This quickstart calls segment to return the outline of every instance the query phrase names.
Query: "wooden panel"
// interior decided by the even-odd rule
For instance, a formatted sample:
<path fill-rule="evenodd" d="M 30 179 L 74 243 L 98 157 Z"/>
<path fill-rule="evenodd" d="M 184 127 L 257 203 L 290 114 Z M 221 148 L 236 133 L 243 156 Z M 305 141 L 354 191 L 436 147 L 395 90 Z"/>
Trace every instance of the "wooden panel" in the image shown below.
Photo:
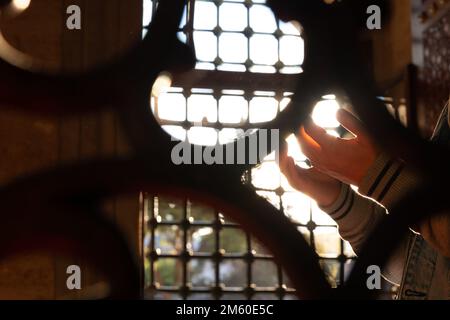
<path fill-rule="evenodd" d="M 58 119 L 25 114 L 17 112 L 0 110 L 0 184 L 4 185 L 12 180 L 27 174 L 55 165 L 58 161 L 59 139 L 58 141 L 59 124 Z M 15 48 L 32 56 L 48 62 L 53 66 L 59 67 L 61 63 L 62 48 L 61 44 L 62 24 L 61 9 L 63 4 L 59 1 L 49 0 L 33 1 L 28 9 L 13 19 L 6 19 L 2 16 L 1 30 L 8 42 Z M 54 258 L 51 254 L 35 253 L 31 253 L 0 262 L 0 299 L 50 299 L 54 297 Z M 7 214 L 16 214 L 12 211 Z"/>
<path fill-rule="evenodd" d="M 390 2 L 391 18 L 388 23 L 382 26 L 382 30 L 372 31 L 369 32 L 373 40 L 373 57 L 374 61 L 373 66 L 375 78 L 378 84 L 382 84 L 388 82 L 397 77 L 404 72 L 406 68 L 411 62 L 411 34 L 410 11 L 410 0 L 398 0 Z"/>
<path fill-rule="evenodd" d="M 125 1 L 117 0 L 80 0 L 74 1 L 64 0 L 65 5 L 74 4 L 79 5 L 82 11 L 82 29 L 78 31 L 65 30 L 63 38 L 64 70 L 69 71 L 86 70 L 96 65 L 106 63 L 126 51 L 140 39 L 142 15 L 142 0 Z M 70 117 L 61 120 L 60 139 L 61 150 L 60 159 L 64 161 L 77 161 L 82 159 L 119 154 L 127 154 L 130 150 L 127 141 L 123 135 L 116 114 L 109 111 L 77 117 Z M 107 218 L 115 222 L 125 235 L 137 260 L 140 256 L 139 209 L 139 194 L 107 200 L 103 207 Z M 66 275 L 65 271 L 68 264 L 77 262 L 82 268 L 82 287 L 88 287 L 94 285 L 103 279 L 100 274 L 87 265 L 85 261 L 72 261 L 66 258 L 61 258 L 56 262 L 57 268 L 56 284 L 57 298 L 77 297 L 65 288 Z M 115 248 L 105 248 L 105 253 Z"/>
<path fill-rule="evenodd" d="M 433 21 L 423 32 L 423 41 L 424 63 L 419 75 L 420 84 L 419 105 L 418 109 L 419 125 L 424 135 L 431 136 L 435 124 L 442 109 L 449 98 L 450 78 L 450 7 L 447 7 L 445 13 L 441 14 L 439 19 Z"/>

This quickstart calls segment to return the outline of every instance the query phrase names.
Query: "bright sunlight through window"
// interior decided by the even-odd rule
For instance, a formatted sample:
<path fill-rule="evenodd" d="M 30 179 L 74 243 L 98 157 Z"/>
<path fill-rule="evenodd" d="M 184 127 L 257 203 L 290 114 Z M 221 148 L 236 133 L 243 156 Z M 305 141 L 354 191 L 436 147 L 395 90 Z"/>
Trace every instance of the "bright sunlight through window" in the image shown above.
<path fill-rule="evenodd" d="M 145 244 L 148 255 L 158 259 L 146 259 L 146 280 L 154 298 L 178 298 L 179 294 L 194 298 L 207 298 L 233 299 L 265 297 L 286 299 L 290 295 L 289 283 L 279 266 L 275 265 L 268 254 L 248 235 L 212 209 L 189 202 L 150 195 L 147 199 L 146 220 L 148 224 Z M 256 78 L 261 75 L 285 77 L 301 73 L 304 56 L 304 43 L 299 23 L 285 23 L 276 19 L 263 0 L 230 0 L 216 1 L 196 0 L 194 8 L 193 21 L 189 21 L 185 11 L 178 35 L 181 40 L 195 46 L 197 64 L 193 74 L 216 75 L 221 72 Z M 207 145 L 223 144 L 232 141 L 249 128 L 257 129 L 261 124 L 273 120 L 284 110 L 291 100 L 293 93 L 281 86 L 279 80 L 271 82 L 274 88 L 262 90 L 247 87 L 236 82 L 236 88 L 223 87 L 218 79 L 207 86 L 197 87 L 182 83 L 173 84 L 171 76 L 163 73 L 152 88 L 151 107 L 156 118 L 165 130 L 174 137 L 194 144 Z M 275 161 L 275 156 L 271 153 L 262 163 L 251 170 L 249 179 L 257 193 L 286 215 L 304 236 L 319 256 L 321 265 L 333 287 L 342 284 L 352 265 L 354 254 L 350 246 L 339 237 L 336 224 L 331 218 L 320 210 L 314 201 L 293 189 L 281 173 Z M 330 135 L 340 136 L 342 132 L 335 116 L 340 107 L 335 96 L 330 94 L 318 101 L 311 116 L 315 123 L 325 128 Z M 300 166 L 307 167 L 307 162 L 293 134 L 287 140 L 290 154 Z M 144 5 L 143 26 L 149 25 L 156 6 L 152 0 L 145 0 Z M 190 266 L 186 267 L 180 258 L 184 250 L 193 251 Z M 192 224 L 187 231 L 183 231 L 179 224 L 184 213 Z M 214 260 L 215 251 L 219 249 L 223 258 L 220 262 Z M 190 292 L 180 294 L 178 288 L 187 284 Z M 252 296 L 244 296 L 245 288 L 251 288 Z M 206 288 L 216 287 L 216 293 L 208 292 Z M 254 256 L 254 261 L 246 261 L 248 254 Z M 188 278 L 180 276 L 182 270 L 186 270 Z M 183 232 L 189 233 L 187 240 L 183 236 Z M 221 221 L 221 227 L 217 229 L 217 221 Z M 245 277 L 250 274 L 251 280 Z"/>

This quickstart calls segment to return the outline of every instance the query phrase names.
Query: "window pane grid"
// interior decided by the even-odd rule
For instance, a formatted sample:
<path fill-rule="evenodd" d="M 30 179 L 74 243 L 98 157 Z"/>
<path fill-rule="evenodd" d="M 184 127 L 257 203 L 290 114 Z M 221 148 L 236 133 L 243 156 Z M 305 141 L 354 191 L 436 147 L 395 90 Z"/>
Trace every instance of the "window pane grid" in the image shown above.
<path fill-rule="evenodd" d="M 186 10 L 179 32 L 179 39 L 194 45 L 198 61 L 196 69 L 240 72 L 271 73 L 283 73 L 290 74 L 302 72 L 301 65 L 303 61 L 304 42 L 301 36 L 301 31 L 293 23 L 284 23 L 276 19 L 271 11 L 262 2 L 254 1 L 231 1 L 191 0 L 188 5 L 194 13 L 188 14 Z M 152 6 L 146 4 L 143 8 L 153 8 L 143 11 L 147 16 L 156 13 L 156 1 L 147 0 L 143 3 L 152 2 Z M 150 17 L 144 17 L 144 23 L 149 22 Z M 144 35 L 148 26 L 144 24 Z M 273 23 L 273 28 L 266 27 Z"/>
<path fill-rule="evenodd" d="M 188 199 L 174 199 L 152 195 L 145 195 L 145 277 L 147 298 L 162 299 L 293 299 L 295 293 L 281 267 L 275 264 L 273 256 L 258 244 L 252 236 L 218 212 L 204 206 L 191 203 Z M 303 60 L 303 40 L 299 31 L 293 25 L 274 20 L 272 29 L 251 18 L 254 11 L 271 15 L 265 8 L 263 0 L 243 1 L 220 0 L 214 1 L 190 0 L 178 36 L 190 44 L 195 43 L 198 63 L 196 69 L 221 70 L 231 72 L 300 73 Z M 213 130 L 216 134 L 214 139 L 220 143 L 230 142 L 245 130 L 258 128 L 261 124 L 275 118 L 288 104 L 293 93 L 282 90 L 265 91 L 234 89 L 225 90 L 218 84 L 212 83 L 210 88 L 194 88 L 181 83 L 178 87 L 173 87 L 156 97 L 152 97 L 152 110 L 161 125 L 171 134 L 181 140 L 189 139 L 191 143 L 211 145 L 215 143 L 202 140 L 204 130 Z M 318 210 L 314 202 L 289 187 L 277 168 L 273 155 L 269 155 L 261 165 L 247 173 L 247 180 L 259 195 L 263 197 L 288 217 L 318 254 L 320 263 L 333 287 L 342 285 L 353 264 L 355 257 L 348 244 L 338 237 L 337 225 Z M 224 5 L 240 8 L 245 16 L 245 26 L 221 21 L 221 10 Z M 238 42 L 244 43 L 241 52 L 230 52 L 225 46 L 221 55 L 221 39 L 234 45 Z M 216 16 L 199 22 L 192 21 L 202 15 L 195 13 L 199 8 Z M 271 54 L 257 56 L 259 43 L 269 43 Z M 296 164 L 307 165 L 306 159 L 299 150 L 295 155 Z M 152 3 L 152 14 L 156 11 L 156 1 L 146 0 Z M 299 52 L 290 53 L 283 47 L 293 48 Z M 336 128 L 330 126 L 329 131 L 335 132 Z"/>
<path fill-rule="evenodd" d="M 152 110 L 155 116 L 166 131 L 180 140 L 184 140 L 186 136 L 190 142 L 205 145 L 214 145 L 217 141 L 205 142 L 204 132 L 210 129 L 209 138 L 213 136 L 222 144 L 230 142 L 249 129 L 258 129 L 264 123 L 275 119 L 281 111 L 290 100 L 290 92 L 251 91 L 237 90 L 217 90 L 201 88 L 169 88 L 166 92 L 152 98 Z"/>
<path fill-rule="evenodd" d="M 266 271 L 261 279 L 254 277 L 255 269 L 262 262 L 274 262 L 273 255 L 257 252 L 255 247 L 254 240 L 250 234 L 243 232 L 237 224 L 226 222 L 221 214 L 216 212 L 214 220 L 198 222 L 186 215 L 190 208 L 190 201 L 185 201 L 183 220 L 178 222 L 164 222 L 157 214 L 156 206 L 161 198 L 147 195 L 146 201 L 154 205 L 148 205 L 147 217 L 146 236 L 150 238 L 146 245 L 146 258 L 148 267 L 146 271 L 148 279 L 147 296 L 152 298 L 157 291 L 180 294 L 180 298 L 187 299 L 192 295 L 199 293 L 205 294 L 203 298 L 221 299 L 228 294 L 243 294 L 246 299 L 252 299 L 259 293 L 269 293 L 281 300 L 295 291 L 288 285 L 289 281 L 285 276 L 280 266 L 274 265 L 272 276 L 278 281 L 271 286 L 265 286 L 261 287 L 255 284 L 262 281 L 269 275 Z M 319 255 L 320 262 L 331 283 L 335 287 L 343 283 L 345 274 L 349 272 L 349 261 L 355 259 L 354 255 L 346 255 L 344 251 L 344 241 L 338 240 L 339 256 L 331 257 Z M 183 232 L 180 237 L 182 244 L 181 250 L 176 253 L 163 253 L 160 248 L 161 244 L 164 240 L 161 233 L 158 240 L 157 234 L 158 228 L 175 226 Z M 213 251 L 206 253 L 193 250 L 193 237 L 189 234 L 192 229 L 200 230 L 208 228 L 207 236 L 211 237 L 205 241 L 213 241 Z M 190 280 L 194 271 L 189 269 L 189 261 L 197 261 L 197 267 L 209 264 L 211 271 L 195 271 L 198 276 L 206 276 L 210 273 L 213 280 L 209 286 L 202 286 L 192 285 Z M 337 233 L 336 225 L 317 225 L 311 220 L 306 224 L 292 222 L 304 234 L 309 236 L 309 242 L 312 248 L 316 247 L 315 228 L 329 228 Z M 240 231 L 244 236 L 245 240 L 240 242 L 241 248 L 225 249 L 227 239 L 221 235 L 229 231 Z M 243 284 L 239 286 L 227 286 L 223 283 L 228 277 L 227 272 L 231 273 L 231 278 L 236 277 L 237 272 L 233 272 L 233 267 L 238 262 L 245 266 L 245 278 L 232 280 Z M 175 265 L 173 269 L 165 267 L 170 273 L 162 276 L 158 267 L 158 261 L 172 260 Z M 232 240 L 227 242 L 232 245 L 236 244 L 234 233 L 230 234 Z M 230 269 L 224 273 L 220 268 Z M 162 285 L 166 283 L 172 283 L 176 285 Z M 311 211 L 308 218 L 312 219 Z M 279 202 L 283 202 L 280 195 Z M 164 276 L 169 279 L 162 279 Z M 165 234 L 166 238 L 169 232 Z"/>

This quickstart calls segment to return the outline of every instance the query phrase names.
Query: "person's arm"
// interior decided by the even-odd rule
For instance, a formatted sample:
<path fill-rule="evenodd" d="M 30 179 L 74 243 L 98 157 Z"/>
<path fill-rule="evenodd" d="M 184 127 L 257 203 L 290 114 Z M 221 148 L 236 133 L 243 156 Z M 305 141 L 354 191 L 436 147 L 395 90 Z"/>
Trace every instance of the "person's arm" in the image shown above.
<path fill-rule="evenodd" d="M 311 123 L 299 131 L 299 142 L 304 152 L 318 170 L 347 183 L 361 186 L 361 181 L 372 181 L 373 170 L 379 163 L 379 151 L 366 132 L 363 126 L 356 117 L 344 110 L 340 110 L 337 115 L 339 122 L 355 135 L 355 139 L 341 139 L 329 136 L 323 129 Z M 337 222 L 341 237 L 350 242 L 357 255 L 373 230 L 379 223 L 386 213 L 386 209 L 377 202 L 362 196 L 343 183 L 339 195 L 331 204 L 319 206 Z M 409 235 L 399 245 L 384 268 L 383 273 L 388 280 L 396 284 L 400 283 L 409 245 Z M 391 177 L 396 175 L 397 166 L 393 166 L 388 171 Z M 382 195 L 384 189 L 375 193 Z M 393 199 L 397 196 L 392 194 Z M 394 189 L 398 185 L 394 184 Z"/>
<path fill-rule="evenodd" d="M 367 198 L 363 197 L 357 193 L 347 185 L 321 172 L 314 168 L 306 169 L 296 166 L 293 159 L 287 156 L 287 150 L 285 144 L 280 153 L 280 168 L 288 180 L 292 187 L 316 200 L 319 206 L 333 218 L 337 223 L 339 228 L 339 232 L 342 238 L 349 241 L 354 251 L 358 254 L 363 244 L 366 240 L 371 232 L 383 217 L 387 211 L 377 203 Z M 397 284 L 400 282 L 404 263 L 406 256 L 406 245 L 402 244 L 389 263 L 383 270 L 383 275 L 390 281 Z"/>
<path fill-rule="evenodd" d="M 379 152 L 377 147 L 366 133 L 362 124 L 350 113 L 341 109 L 337 114 L 339 122 L 355 135 L 354 139 L 348 140 L 332 137 L 326 134 L 325 130 L 311 123 L 302 130 L 299 135 L 299 141 L 305 154 L 318 170 L 344 182 L 358 186 L 361 194 L 372 198 L 382 204 L 389 210 L 395 202 L 417 185 L 420 181 L 417 176 L 400 161 L 390 158 Z M 445 256 L 450 257 L 450 214 L 448 212 L 433 216 L 420 223 L 417 229 L 428 243 Z M 435 132 L 435 137 L 439 136 L 441 130 L 450 130 L 446 115 L 447 115 L 445 108 Z M 448 144 L 448 137 L 444 137 L 444 142 Z"/>
<path fill-rule="evenodd" d="M 400 199 L 420 183 L 419 177 L 400 161 L 394 160 L 383 154 L 377 158 L 362 181 L 358 191 L 364 195 L 372 198 L 383 205 L 389 210 Z M 444 213 L 425 218 L 426 219 L 417 225 L 417 230 L 429 244 L 446 257 L 450 257 L 450 214 Z"/>
<path fill-rule="evenodd" d="M 338 197 L 334 203 L 328 206 L 321 206 L 320 208 L 329 215 L 338 225 L 340 237 L 349 242 L 357 255 L 359 254 L 362 247 L 372 232 L 386 214 L 386 209 L 381 206 L 372 200 L 362 196 L 356 192 L 346 184 L 342 184 L 341 191 Z M 382 272 L 386 279 L 395 284 L 399 285 L 401 281 L 405 261 L 408 249 L 408 239 L 405 239 L 394 252 Z"/>
<path fill-rule="evenodd" d="M 338 225 L 340 234 L 342 238 L 350 243 L 356 254 L 359 254 L 362 247 L 372 231 L 376 227 L 386 214 L 386 210 L 375 202 L 362 196 L 356 192 L 347 184 L 342 184 L 341 191 L 336 201 L 329 206 L 319 206 L 321 210 L 328 214 Z"/>
<path fill-rule="evenodd" d="M 358 191 L 363 195 L 371 198 L 381 204 L 389 210 L 401 198 L 414 188 L 418 183 L 419 179 L 413 172 L 408 169 L 402 161 L 392 159 L 385 154 L 381 154 L 373 163 L 360 183 Z"/>

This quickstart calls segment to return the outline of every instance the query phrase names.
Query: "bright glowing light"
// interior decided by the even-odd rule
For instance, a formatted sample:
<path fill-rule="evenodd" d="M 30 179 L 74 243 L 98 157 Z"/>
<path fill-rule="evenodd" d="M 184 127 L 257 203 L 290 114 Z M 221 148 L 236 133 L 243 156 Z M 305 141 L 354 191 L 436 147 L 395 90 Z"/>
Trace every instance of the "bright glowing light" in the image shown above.
<path fill-rule="evenodd" d="M 286 141 L 288 145 L 288 155 L 292 157 L 295 161 L 304 161 L 306 160 L 306 156 L 302 153 L 300 146 L 295 135 L 291 134 L 286 140 Z"/>
<path fill-rule="evenodd" d="M 282 111 L 288 106 L 291 101 L 291 99 L 287 97 L 283 98 L 280 102 L 280 111 Z"/>
<path fill-rule="evenodd" d="M 13 0 L 12 5 L 13 5 L 15 9 L 22 11 L 28 8 L 30 4 L 31 0 Z"/>
<path fill-rule="evenodd" d="M 252 170 L 252 181 L 253 185 L 259 188 L 270 190 L 274 190 L 280 186 L 280 171 L 278 165 L 274 162 L 270 161 L 268 162 L 264 162 L 258 167 Z"/>
<path fill-rule="evenodd" d="M 332 94 L 328 94 L 330 95 L 326 95 L 322 97 L 322 99 L 329 100 L 334 100 L 336 99 L 336 95 Z"/>
<path fill-rule="evenodd" d="M 192 234 L 192 237 L 196 239 L 212 234 L 213 230 L 213 229 L 209 227 L 204 227 L 206 228 L 201 228 L 197 230 L 197 231 Z"/>
<path fill-rule="evenodd" d="M 184 121 L 186 117 L 185 97 L 181 94 L 177 93 L 161 93 L 158 98 L 156 108 L 157 106 L 157 114 L 160 119 L 175 121 Z"/>
<path fill-rule="evenodd" d="M 340 137 L 339 133 L 337 131 L 333 130 L 327 130 L 327 133 L 332 136 L 336 137 Z"/>
<path fill-rule="evenodd" d="M 217 144 L 218 138 L 218 133 L 215 128 L 199 127 L 193 127 L 189 129 L 188 134 L 188 138 L 190 143 L 198 145 L 210 146 L 214 146 Z"/>
<path fill-rule="evenodd" d="M 312 202 L 310 198 L 303 194 L 298 192 L 286 192 L 282 197 L 283 201 L 283 205 L 285 213 L 288 216 L 296 222 L 304 224 L 308 223 L 310 219 L 310 209 Z M 284 190 L 290 190 L 292 189 L 283 175 L 282 182 L 286 181 L 286 185 L 282 185 Z"/>
<path fill-rule="evenodd" d="M 168 73 L 161 73 L 156 80 L 153 86 L 152 91 L 152 96 L 156 97 L 160 96 L 160 94 L 167 92 L 167 90 L 171 87 L 172 83 L 172 78 L 170 74 Z"/>
<path fill-rule="evenodd" d="M 336 100 L 323 100 L 318 102 L 315 107 L 312 114 L 313 121 L 319 126 L 326 128 L 334 128 L 339 127 L 339 123 L 336 118 L 336 112 L 340 107 Z"/>
<path fill-rule="evenodd" d="M 150 24 L 152 17 L 153 5 L 152 1 L 144 1 L 143 4 L 143 24 L 144 26 L 148 26 Z"/>

